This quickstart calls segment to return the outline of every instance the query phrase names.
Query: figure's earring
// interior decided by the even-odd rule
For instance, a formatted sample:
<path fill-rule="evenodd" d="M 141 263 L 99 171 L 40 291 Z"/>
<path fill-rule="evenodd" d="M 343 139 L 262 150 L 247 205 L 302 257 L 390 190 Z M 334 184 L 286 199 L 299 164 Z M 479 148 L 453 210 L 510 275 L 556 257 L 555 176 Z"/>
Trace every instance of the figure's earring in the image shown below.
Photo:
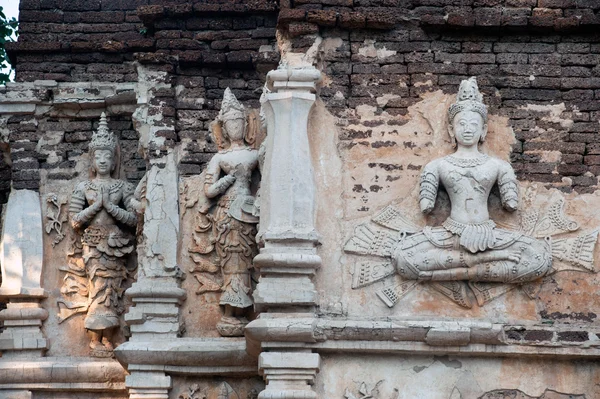
<path fill-rule="evenodd" d="M 452 147 L 455 148 L 457 147 L 457 143 L 453 127 L 452 122 L 449 122 L 448 129 L 448 133 L 450 137 L 451 141 Z"/>
<path fill-rule="evenodd" d="M 480 137 L 479 142 L 482 143 L 485 141 L 487 135 L 488 129 L 488 125 L 486 124 L 484 124 L 482 130 L 482 135 Z"/>

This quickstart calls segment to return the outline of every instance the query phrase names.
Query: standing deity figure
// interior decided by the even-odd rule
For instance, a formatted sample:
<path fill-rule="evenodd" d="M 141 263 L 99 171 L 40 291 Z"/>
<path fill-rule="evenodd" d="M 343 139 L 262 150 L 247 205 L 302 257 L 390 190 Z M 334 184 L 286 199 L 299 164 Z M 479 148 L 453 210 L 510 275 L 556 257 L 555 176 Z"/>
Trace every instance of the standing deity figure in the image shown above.
<path fill-rule="evenodd" d="M 544 240 L 540 240 L 515 232 L 497 228 L 488 213 L 488 198 L 494 185 L 498 184 L 502 205 L 507 211 L 514 212 L 518 206 L 518 183 L 511 165 L 506 162 L 479 152 L 478 144 L 485 140 L 487 132 L 487 108 L 483 103 L 476 81 L 473 77 L 461 83 L 456 103 L 448 109 L 449 133 L 457 150 L 453 154 L 434 160 L 427 164 L 422 171 L 419 197 L 421 211 L 426 214 L 433 210 L 440 185 L 445 188 L 451 203 L 450 217 L 439 227 L 426 227 L 420 232 L 406 237 L 396 248 L 393 254 L 398 274 L 409 279 L 448 281 L 464 280 L 482 282 L 523 283 L 538 279 L 547 273 L 553 263 L 550 244 Z"/>
<path fill-rule="evenodd" d="M 205 173 L 204 194 L 207 198 L 216 201 L 216 206 L 206 211 L 206 215 L 211 222 L 212 228 L 211 246 L 216 251 L 216 259 L 222 273 L 222 282 L 220 303 L 224 308 L 223 315 L 216 328 L 222 336 L 241 336 L 248 321 L 245 317 L 246 309 L 254 304 L 251 296 L 252 286 L 251 270 L 253 266 L 252 261 L 257 252 L 256 235 L 256 226 L 259 220 L 255 213 L 254 203 L 255 199 L 251 189 L 252 173 L 258 170 L 258 151 L 252 147 L 254 140 L 251 129 L 248 128 L 248 116 L 243 105 L 238 101 L 228 87 L 224 94 L 221 109 L 212 129 L 220 149 L 212 158 Z"/>
<path fill-rule="evenodd" d="M 111 356 L 114 344 L 113 335 L 120 324 L 119 316 L 123 312 L 122 295 L 124 291 L 123 285 L 131 271 L 127 265 L 127 256 L 135 250 L 135 240 L 130 230 L 136 226 L 137 220 L 133 202 L 134 185 L 116 178 L 118 172 L 119 148 L 117 137 L 108 130 L 105 114 L 103 112 L 98 129 L 94 134 L 89 145 L 89 154 L 91 163 L 90 172 L 91 179 L 78 184 L 72 194 L 69 207 L 71 225 L 78 234 L 80 239 L 75 245 L 80 249 L 83 262 L 81 266 L 82 270 L 77 270 L 77 262 L 70 262 L 68 272 L 87 278 L 87 305 L 77 311 L 88 311 L 83 324 L 91 337 L 90 346 L 93 356 L 104 357 Z M 63 294 L 71 294 L 72 285 L 64 284 Z"/>

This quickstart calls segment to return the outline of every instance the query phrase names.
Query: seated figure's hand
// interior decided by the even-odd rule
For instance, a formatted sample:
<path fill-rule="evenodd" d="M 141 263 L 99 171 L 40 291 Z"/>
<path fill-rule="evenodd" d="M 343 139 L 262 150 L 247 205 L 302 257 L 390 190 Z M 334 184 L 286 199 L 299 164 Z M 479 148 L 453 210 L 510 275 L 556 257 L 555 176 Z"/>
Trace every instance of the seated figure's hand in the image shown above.
<path fill-rule="evenodd" d="M 427 214 L 430 213 L 433 209 L 435 204 L 434 201 L 429 200 L 429 199 L 424 198 L 420 200 L 420 204 L 421 210 L 423 214 Z"/>

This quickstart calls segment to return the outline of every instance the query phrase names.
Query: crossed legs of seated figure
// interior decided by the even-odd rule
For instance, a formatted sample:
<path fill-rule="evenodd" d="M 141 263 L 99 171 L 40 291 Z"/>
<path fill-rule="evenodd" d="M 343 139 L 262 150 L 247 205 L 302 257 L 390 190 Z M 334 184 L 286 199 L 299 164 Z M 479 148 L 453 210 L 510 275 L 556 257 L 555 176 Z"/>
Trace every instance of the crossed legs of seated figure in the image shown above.
<path fill-rule="evenodd" d="M 488 281 L 495 280 L 494 275 L 501 281 L 507 270 L 519 263 L 521 258 L 521 251 L 517 249 L 494 250 L 473 254 L 465 250 L 449 250 L 437 249 L 423 256 L 425 257 L 430 256 L 437 259 L 435 262 L 429 262 L 425 259 L 420 268 L 419 279 L 439 281 L 451 281 L 462 280 L 477 281 L 481 279 Z"/>
<path fill-rule="evenodd" d="M 542 276 L 548 271 L 552 259 L 548 245 L 544 242 L 527 237 L 522 237 L 500 249 L 490 249 L 480 252 L 472 253 L 463 248 L 457 249 L 446 249 L 440 248 L 428 242 L 420 242 L 414 247 L 398 250 L 394 255 L 398 272 L 402 277 L 415 280 L 493 282 L 510 283 L 521 283 L 534 280 Z"/>

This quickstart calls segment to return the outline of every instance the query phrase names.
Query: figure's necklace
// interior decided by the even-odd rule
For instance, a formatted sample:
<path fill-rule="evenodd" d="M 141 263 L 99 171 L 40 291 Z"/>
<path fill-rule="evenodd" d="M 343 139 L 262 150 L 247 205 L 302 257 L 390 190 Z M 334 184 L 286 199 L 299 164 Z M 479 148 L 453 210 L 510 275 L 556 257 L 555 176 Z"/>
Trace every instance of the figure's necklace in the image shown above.
<path fill-rule="evenodd" d="M 250 147 L 240 147 L 238 148 L 231 148 L 219 151 L 221 153 L 226 153 L 240 151 L 251 151 L 254 149 Z"/>
<path fill-rule="evenodd" d="M 444 159 L 453 165 L 459 167 L 468 168 L 483 165 L 489 158 L 488 154 L 483 154 L 476 158 L 459 158 L 453 155 L 447 155 Z"/>
<path fill-rule="evenodd" d="M 100 187 L 105 188 L 110 190 L 110 192 L 114 192 L 121 187 L 124 183 L 123 181 L 116 179 L 112 179 L 109 181 L 105 181 L 97 179 L 91 180 L 86 182 L 86 188 L 96 191 L 98 191 Z"/>

